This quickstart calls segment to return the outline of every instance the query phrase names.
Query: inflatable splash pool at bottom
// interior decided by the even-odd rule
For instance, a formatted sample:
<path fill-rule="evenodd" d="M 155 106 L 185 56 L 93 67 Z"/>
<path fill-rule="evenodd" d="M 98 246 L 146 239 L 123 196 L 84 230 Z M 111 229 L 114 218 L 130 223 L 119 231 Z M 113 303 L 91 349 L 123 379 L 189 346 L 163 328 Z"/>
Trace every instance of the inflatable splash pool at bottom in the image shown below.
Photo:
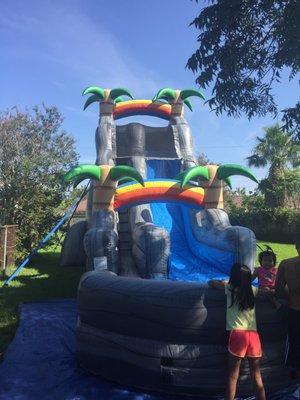
<path fill-rule="evenodd" d="M 20 305 L 20 324 L 14 339 L 7 350 L 4 360 L 0 365 L 0 400 L 57 400 L 97 400 L 101 399 L 124 400 L 187 400 L 193 398 L 180 395 L 171 395 L 152 392 L 146 392 L 126 386 L 122 386 L 88 373 L 80 368 L 76 359 L 76 351 L 75 330 L 77 315 L 76 300 L 59 300 L 34 303 L 28 303 Z M 294 385 L 287 389 L 267 394 L 269 400 L 300 400 L 300 386 Z M 223 396 L 210 396 L 202 394 L 200 389 L 196 398 L 200 400 L 222 400 Z M 247 396 L 247 400 L 255 398 Z"/>

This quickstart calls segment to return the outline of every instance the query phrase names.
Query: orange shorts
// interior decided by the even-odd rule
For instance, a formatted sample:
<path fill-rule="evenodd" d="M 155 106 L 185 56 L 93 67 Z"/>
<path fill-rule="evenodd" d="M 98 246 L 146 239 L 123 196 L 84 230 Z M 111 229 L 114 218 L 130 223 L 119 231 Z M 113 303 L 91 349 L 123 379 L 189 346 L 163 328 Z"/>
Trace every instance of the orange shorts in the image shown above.
<path fill-rule="evenodd" d="M 252 357 L 257 358 L 262 356 L 262 351 L 260 339 L 257 331 L 245 330 L 232 330 L 230 333 L 229 340 L 228 349 L 231 354 L 235 356 L 243 358 L 246 357 Z"/>

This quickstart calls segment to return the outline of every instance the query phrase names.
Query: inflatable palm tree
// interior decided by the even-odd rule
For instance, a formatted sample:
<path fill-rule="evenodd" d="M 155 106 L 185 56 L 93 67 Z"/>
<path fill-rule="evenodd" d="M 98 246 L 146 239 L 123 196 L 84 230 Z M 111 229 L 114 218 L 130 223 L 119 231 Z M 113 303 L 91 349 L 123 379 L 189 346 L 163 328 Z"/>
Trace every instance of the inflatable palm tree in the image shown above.
<path fill-rule="evenodd" d="M 95 102 L 99 102 L 101 104 L 100 113 L 105 115 L 109 115 L 113 113 L 114 109 L 116 103 L 123 101 L 122 95 L 126 95 L 132 99 L 133 98 L 130 92 L 126 88 L 105 89 L 95 86 L 90 86 L 83 91 L 83 95 L 92 94 L 87 100 L 84 105 L 84 110 L 90 105 Z"/>
<path fill-rule="evenodd" d="M 170 125 L 175 130 L 178 137 L 182 160 L 182 165 L 183 169 L 187 169 L 196 166 L 196 160 L 193 153 L 193 147 L 191 130 L 187 122 L 184 117 L 184 104 L 192 111 L 193 109 L 189 97 L 193 96 L 204 99 L 204 95 L 197 89 L 188 89 L 178 90 L 166 87 L 159 90 L 152 100 L 155 101 L 161 101 L 166 102 L 171 105 L 171 112 Z"/>
<path fill-rule="evenodd" d="M 115 190 L 119 181 L 126 179 L 137 181 L 143 186 L 143 179 L 139 173 L 133 168 L 128 166 L 92 165 L 83 165 L 72 168 L 65 176 L 65 182 L 75 181 L 75 185 L 85 179 L 92 179 L 89 193 L 87 213 L 87 229 L 83 239 L 85 251 L 87 255 L 87 268 L 92 270 L 95 257 L 106 257 L 112 271 L 118 272 L 118 253 L 117 249 L 118 239 L 118 235 L 116 229 L 117 220 L 115 211 L 113 209 Z"/>
<path fill-rule="evenodd" d="M 113 115 L 116 103 L 124 101 L 123 100 L 122 96 L 132 97 L 131 93 L 126 88 L 103 89 L 102 87 L 94 86 L 89 86 L 83 91 L 83 95 L 90 95 L 84 105 L 84 110 L 90 105 L 96 102 L 100 103 L 100 115 L 99 124 L 96 131 L 95 136 L 96 151 L 97 155 L 96 162 L 97 165 L 104 164 L 114 165 L 113 161 L 114 157 L 112 145 L 115 133 L 115 123 Z"/>
<path fill-rule="evenodd" d="M 119 181 L 125 180 L 132 180 L 137 182 L 144 186 L 144 182 L 142 177 L 137 170 L 129 166 L 121 165 L 113 167 L 108 165 L 101 165 L 101 166 L 89 164 L 85 164 L 73 168 L 65 175 L 64 180 L 67 182 L 74 181 L 76 185 L 86 179 L 93 179 L 93 188 L 94 192 L 92 208 L 92 213 L 102 209 L 109 210 L 113 210 L 114 198 L 116 188 Z"/>
<path fill-rule="evenodd" d="M 213 208 L 224 208 L 223 196 L 224 182 L 231 188 L 231 184 L 230 177 L 234 175 L 239 175 L 247 177 L 257 183 L 257 179 L 248 168 L 234 164 L 226 164 L 220 166 L 216 165 L 198 166 L 190 168 L 187 170 L 180 173 L 177 177 L 181 182 L 181 186 L 183 187 L 191 180 L 199 178 L 203 179 L 202 185 L 205 191 L 204 201 L 206 209 Z"/>
<path fill-rule="evenodd" d="M 175 90 L 171 88 L 161 88 L 154 97 L 153 100 L 154 101 L 162 100 L 167 102 L 171 105 L 172 109 L 172 116 L 182 116 L 184 111 L 184 103 L 191 111 L 193 110 L 192 105 L 188 98 L 192 96 L 200 97 L 198 98 L 205 99 L 203 94 L 199 90 L 193 89 Z"/>

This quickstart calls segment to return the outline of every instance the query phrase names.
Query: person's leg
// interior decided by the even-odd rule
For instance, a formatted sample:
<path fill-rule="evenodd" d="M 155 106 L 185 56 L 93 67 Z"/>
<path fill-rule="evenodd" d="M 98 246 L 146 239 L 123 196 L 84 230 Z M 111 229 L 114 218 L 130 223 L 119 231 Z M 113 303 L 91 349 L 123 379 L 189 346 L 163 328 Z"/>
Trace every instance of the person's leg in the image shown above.
<path fill-rule="evenodd" d="M 258 400 L 266 400 L 264 387 L 263 383 L 259 366 L 259 358 L 248 357 L 249 366 L 250 370 L 251 377 L 253 384 L 255 393 Z"/>
<path fill-rule="evenodd" d="M 270 300 L 272 304 L 276 309 L 277 310 L 279 310 L 282 306 L 282 304 L 278 301 L 274 295 L 270 297 Z"/>
<path fill-rule="evenodd" d="M 288 312 L 288 341 L 289 343 L 287 359 L 287 363 L 292 369 L 292 377 L 295 379 L 300 380 L 300 311 L 289 309 Z"/>
<path fill-rule="evenodd" d="M 270 287 L 268 293 L 266 293 L 266 295 L 271 303 L 276 309 L 277 310 L 283 305 L 276 299 L 275 294 L 275 289 L 271 288 Z"/>
<path fill-rule="evenodd" d="M 228 382 L 226 392 L 226 400 L 234 400 L 236 392 L 237 380 L 238 382 L 240 366 L 242 358 L 235 356 L 230 353 L 229 352 L 228 365 L 228 371 L 229 375 L 228 378 Z"/>

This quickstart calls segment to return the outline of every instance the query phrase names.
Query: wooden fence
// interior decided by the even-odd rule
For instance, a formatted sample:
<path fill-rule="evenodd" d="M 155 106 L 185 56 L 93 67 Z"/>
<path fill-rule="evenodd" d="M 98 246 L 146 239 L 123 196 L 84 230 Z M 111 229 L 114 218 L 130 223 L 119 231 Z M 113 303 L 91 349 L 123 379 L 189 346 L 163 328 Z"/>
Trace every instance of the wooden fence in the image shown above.
<path fill-rule="evenodd" d="M 2 276 L 5 277 L 5 272 L 7 267 L 14 264 L 15 258 L 16 238 L 16 234 L 18 226 L 16 225 L 4 225 L 0 227 L 0 263 Z"/>

